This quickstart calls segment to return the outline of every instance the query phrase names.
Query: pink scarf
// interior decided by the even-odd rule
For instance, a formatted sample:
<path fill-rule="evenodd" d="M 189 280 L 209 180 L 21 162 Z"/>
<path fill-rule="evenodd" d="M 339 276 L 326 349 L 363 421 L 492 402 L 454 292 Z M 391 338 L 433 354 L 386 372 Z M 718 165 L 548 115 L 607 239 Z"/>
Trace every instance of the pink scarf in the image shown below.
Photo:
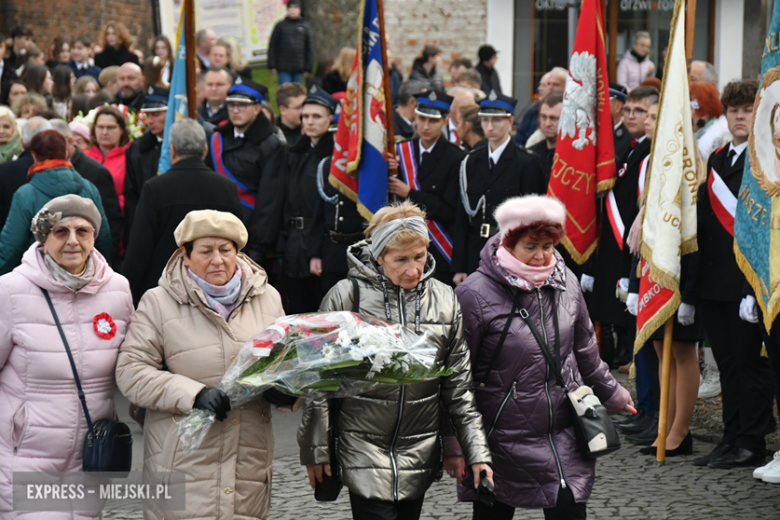
<path fill-rule="evenodd" d="M 504 246 L 500 246 L 495 253 L 500 266 L 510 274 L 525 282 L 535 288 L 541 287 L 550 276 L 556 265 L 556 257 L 553 255 L 549 264 L 545 266 L 532 266 L 524 263 L 519 260 Z"/>

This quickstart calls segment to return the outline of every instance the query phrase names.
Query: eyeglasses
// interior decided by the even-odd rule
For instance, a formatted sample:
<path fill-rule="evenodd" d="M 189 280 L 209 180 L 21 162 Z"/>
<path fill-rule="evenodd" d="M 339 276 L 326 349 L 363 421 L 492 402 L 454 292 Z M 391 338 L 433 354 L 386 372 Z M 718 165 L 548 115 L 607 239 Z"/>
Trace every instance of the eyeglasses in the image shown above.
<path fill-rule="evenodd" d="M 85 227 L 71 228 L 63 226 L 61 227 L 55 227 L 51 232 L 57 240 L 68 240 L 72 233 L 75 233 L 77 240 L 81 241 L 85 240 L 94 235 L 94 230 L 90 227 Z"/>
<path fill-rule="evenodd" d="M 640 116 L 647 113 L 647 110 L 640 108 L 636 108 L 624 107 L 622 111 L 624 115 L 635 115 Z"/>
<path fill-rule="evenodd" d="M 245 110 L 249 107 L 255 105 L 255 103 L 248 103 L 232 102 L 228 102 L 227 107 L 228 110 L 237 111 L 241 111 Z"/>

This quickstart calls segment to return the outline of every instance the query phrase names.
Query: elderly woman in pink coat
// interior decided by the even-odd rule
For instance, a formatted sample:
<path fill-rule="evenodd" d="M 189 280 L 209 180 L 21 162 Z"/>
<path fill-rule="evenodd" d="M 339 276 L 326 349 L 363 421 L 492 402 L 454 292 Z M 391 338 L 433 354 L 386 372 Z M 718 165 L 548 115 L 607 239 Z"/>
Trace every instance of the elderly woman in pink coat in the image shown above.
<path fill-rule="evenodd" d="M 92 420 L 114 418 L 115 367 L 120 346 L 133 313 L 132 298 L 127 280 L 113 271 L 94 245 L 101 223 L 100 213 L 92 200 L 73 195 L 66 195 L 50 200 L 33 219 L 31 229 L 37 241 L 25 253 L 20 266 L 0 278 L 0 518 L 15 518 L 23 513 L 13 513 L 12 484 L 14 472 L 78 472 L 82 470 L 82 452 L 88 426 L 77 394 L 77 388 L 65 348 L 43 293 L 48 292 L 60 321 L 75 361 Z M 100 511 L 90 512 L 27 512 L 25 518 L 46 519 L 100 518 Z"/>

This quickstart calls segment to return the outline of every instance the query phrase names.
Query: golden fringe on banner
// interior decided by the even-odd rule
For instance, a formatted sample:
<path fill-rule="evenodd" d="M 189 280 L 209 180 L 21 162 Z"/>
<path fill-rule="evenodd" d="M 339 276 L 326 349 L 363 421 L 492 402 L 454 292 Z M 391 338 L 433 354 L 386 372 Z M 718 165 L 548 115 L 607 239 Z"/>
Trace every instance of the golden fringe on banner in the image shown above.
<path fill-rule="evenodd" d="M 598 245 L 598 238 L 593 242 L 583 254 L 580 255 L 567 235 L 561 240 L 561 244 L 565 247 L 567 251 L 574 261 L 579 265 L 584 264 L 594 252 Z"/>
<path fill-rule="evenodd" d="M 609 190 L 613 188 L 616 182 L 616 178 L 611 178 L 598 182 L 596 186 L 596 193 L 600 193 Z"/>
<path fill-rule="evenodd" d="M 353 191 L 333 175 L 329 174 L 329 183 L 340 192 L 354 202 L 360 215 L 368 221 L 373 217 L 373 213 L 360 202 L 358 198 L 358 194 Z"/>

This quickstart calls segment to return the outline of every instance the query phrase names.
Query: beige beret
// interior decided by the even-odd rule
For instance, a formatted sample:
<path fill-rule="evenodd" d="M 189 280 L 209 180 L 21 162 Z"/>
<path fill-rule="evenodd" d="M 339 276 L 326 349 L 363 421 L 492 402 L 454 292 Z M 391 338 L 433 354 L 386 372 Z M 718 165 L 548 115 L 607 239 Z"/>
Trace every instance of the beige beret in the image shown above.
<path fill-rule="evenodd" d="M 199 238 L 212 237 L 222 238 L 236 242 L 239 251 L 246 246 L 248 239 L 248 232 L 240 219 L 231 213 L 212 210 L 200 210 L 189 212 L 174 231 L 174 236 L 177 246 L 181 247 L 185 244 Z"/>

